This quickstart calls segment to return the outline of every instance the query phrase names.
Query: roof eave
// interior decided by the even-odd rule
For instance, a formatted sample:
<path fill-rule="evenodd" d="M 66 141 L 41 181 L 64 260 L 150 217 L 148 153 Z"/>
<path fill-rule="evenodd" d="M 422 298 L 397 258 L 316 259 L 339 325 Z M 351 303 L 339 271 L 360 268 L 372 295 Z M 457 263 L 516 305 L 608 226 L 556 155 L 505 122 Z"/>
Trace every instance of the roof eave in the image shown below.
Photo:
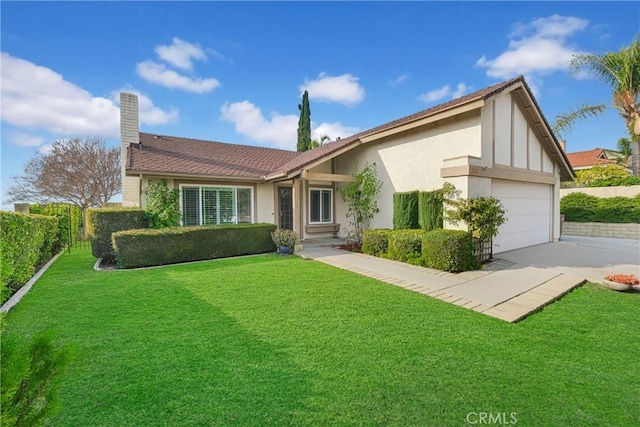
<path fill-rule="evenodd" d="M 264 176 L 260 177 L 236 175 L 215 175 L 207 174 L 168 172 L 164 171 L 142 170 L 138 170 L 126 169 L 126 176 L 144 176 L 142 175 L 157 177 L 196 179 L 205 179 L 211 181 L 231 181 L 264 182 L 265 178 Z"/>
<path fill-rule="evenodd" d="M 454 106 L 436 113 L 416 118 L 409 122 L 401 123 L 396 126 L 367 134 L 359 138 L 363 143 L 367 143 L 427 125 L 442 120 L 481 108 L 485 105 L 484 99 L 480 97 L 466 101 L 464 104 Z"/>

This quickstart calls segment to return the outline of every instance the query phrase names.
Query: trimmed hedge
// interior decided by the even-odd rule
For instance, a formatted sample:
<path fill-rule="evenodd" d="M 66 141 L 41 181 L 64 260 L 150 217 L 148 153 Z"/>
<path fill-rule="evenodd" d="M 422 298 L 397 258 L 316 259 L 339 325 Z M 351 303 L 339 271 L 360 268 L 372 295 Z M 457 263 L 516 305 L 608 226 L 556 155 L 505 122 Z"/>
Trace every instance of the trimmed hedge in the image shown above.
<path fill-rule="evenodd" d="M 442 229 L 444 224 L 443 220 L 444 204 L 441 190 L 435 190 L 437 191 L 424 192 L 420 192 L 418 196 L 418 220 L 420 228 L 425 231 L 430 231 L 436 229 Z"/>
<path fill-rule="evenodd" d="M 38 267 L 46 262 L 52 257 L 57 246 L 58 220 L 54 217 L 30 214 L 22 214 L 11 212 L 0 212 L 0 299 L 4 302 L 5 298 L 25 284 L 33 275 Z"/>
<path fill-rule="evenodd" d="M 91 242 L 92 254 L 97 258 L 102 258 L 107 261 L 115 260 L 115 253 L 112 244 L 112 234 L 115 232 L 134 229 L 146 229 L 148 225 L 147 219 L 144 211 L 136 208 L 105 208 L 101 209 L 92 209 L 88 210 L 87 217 L 88 234 Z"/>
<path fill-rule="evenodd" d="M 362 244 L 362 251 L 364 254 L 376 256 L 386 256 L 388 252 L 389 238 L 392 232 L 390 229 L 370 229 L 365 231 Z"/>
<path fill-rule="evenodd" d="M 29 205 L 29 212 L 32 214 L 38 214 L 56 217 L 58 222 L 57 241 L 57 246 L 52 249 L 55 253 L 70 244 L 70 239 L 76 239 L 82 226 L 82 212 L 80 208 L 74 205 L 62 203 L 51 203 L 43 205 L 39 204 Z"/>
<path fill-rule="evenodd" d="M 631 198 L 625 197 L 600 198 L 579 192 L 575 192 L 563 197 L 560 202 L 560 207 L 561 213 L 565 215 L 565 221 L 572 222 L 591 222 L 614 223 L 640 223 L 640 195 Z"/>
<path fill-rule="evenodd" d="M 271 238 L 271 234 L 277 227 L 273 224 L 243 224 L 235 225 L 180 227 L 160 229 L 144 229 L 114 232 L 112 238 L 117 263 L 120 268 L 132 268 L 162 265 L 227 257 L 271 252 L 277 249 Z"/>
<path fill-rule="evenodd" d="M 388 257 L 391 259 L 417 265 L 421 265 L 422 251 L 422 239 L 425 233 L 421 230 L 394 230 L 390 233 L 388 247 Z"/>
<path fill-rule="evenodd" d="M 418 220 L 418 191 L 411 191 L 413 192 L 395 193 L 393 195 L 393 225 L 395 230 L 406 229 L 416 229 L 420 228 Z"/>
<path fill-rule="evenodd" d="M 471 234 L 461 230 L 449 230 L 439 229 L 425 233 L 422 242 L 422 250 L 424 265 L 428 267 L 440 270 L 455 272 L 474 270 L 477 266 L 473 252 L 473 246 Z"/>

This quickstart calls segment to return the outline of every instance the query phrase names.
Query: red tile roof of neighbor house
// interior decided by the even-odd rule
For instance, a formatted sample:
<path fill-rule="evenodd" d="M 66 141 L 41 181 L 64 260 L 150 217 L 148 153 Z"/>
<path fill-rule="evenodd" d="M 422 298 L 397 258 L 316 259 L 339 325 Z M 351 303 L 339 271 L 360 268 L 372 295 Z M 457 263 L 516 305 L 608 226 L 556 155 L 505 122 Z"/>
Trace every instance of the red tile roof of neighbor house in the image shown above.
<path fill-rule="evenodd" d="M 581 167 L 598 165 L 609 164 L 615 164 L 616 162 L 612 160 L 606 158 L 605 150 L 601 148 L 597 148 L 592 150 L 569 153 L 567 153 L 567 157 L 572 167 Z"/>
<path fill-rule="evenodd" d="M 329 158 L 344 149 L 361 143 L 360 138 L 400 126 L 481 99 L 485 100 L 490 97 L 517 83 L 522 83 L 535 101 L 523 77 L 512 79 L 381 125 L 346 138 L 339 139 L 312 150 L 300 153 L 293 151 L 168 136 L 140 133 L 141 145 L 128 148 L 127 170 L 139 173 L 147 173 L 248 178 L 278 177 L 293 173 L 323 158 Z"/>

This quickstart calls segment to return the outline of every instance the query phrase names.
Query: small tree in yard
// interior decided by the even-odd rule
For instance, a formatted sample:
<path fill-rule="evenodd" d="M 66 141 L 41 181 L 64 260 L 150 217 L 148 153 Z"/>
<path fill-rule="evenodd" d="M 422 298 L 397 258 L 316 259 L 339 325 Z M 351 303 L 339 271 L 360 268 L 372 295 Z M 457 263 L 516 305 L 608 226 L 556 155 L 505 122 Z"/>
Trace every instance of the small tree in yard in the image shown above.
<path fill-rule="evenodd" d="M 365 231 L 369 229 L 371 220 L 375 214 L 379 212 L 379 208 L 375 199 L 381 188 L 383 183 L 377 177 L 377 167 L 375 162 L 371 164 L 366 164 L 361 171 L 358 171 L 358 164 L 355 165 L 353 174 L 354 180 L 341 187 L 339 191 L 342 200 L 348 205 L 347 212 L 347 217 L 350 218 L 350 224 L 354 226 L 355 233 L 355 237 L 360 245 Z"/>
<path fill-rule="evenodd" d="M 165 178 L 158 182 L 148 182 L 146 190 L 146 212 L 150 228 L 162 228 L 178 226 L 180 222 L 180 216 L 178 200 L 179 200 L 179 189 L 169 189 Z"/>
<path fill-rule="evenodd" d="M 83 226 L 85 239 L 87 234 L 86 213 L 89 207 L 99 207 L 121 191 L 120 147 L 108 148 L 101 137 L 87 137 L 54 141 L 49 152 L 45 153 L 38 152 L 24 167 L 23 176 L 13 176 L 14 183 L 8 190 L 9 202 L 25 201 L 46 203 L 51 202 L 70 202 L 83 210 Z"/>
<path fill-rule="evenodd" d="M 499 228 L 506 220 L 506 211 L 500 201 L 493 197 L 480 197 L 472 199 L 452 199 L 456 188 L 449 183 L 446 183 L 444 192 L 449 196 L 445 200 L 446 204 L 453 208 L 446 210 L 446 217 L 448 221 L 457 224 L 460 220 L 466 223 L 469 231 L 475 240 L 478 249 L 482 249 L 486 243 L 490 242 L 494 237 L 498 235 Z"/>

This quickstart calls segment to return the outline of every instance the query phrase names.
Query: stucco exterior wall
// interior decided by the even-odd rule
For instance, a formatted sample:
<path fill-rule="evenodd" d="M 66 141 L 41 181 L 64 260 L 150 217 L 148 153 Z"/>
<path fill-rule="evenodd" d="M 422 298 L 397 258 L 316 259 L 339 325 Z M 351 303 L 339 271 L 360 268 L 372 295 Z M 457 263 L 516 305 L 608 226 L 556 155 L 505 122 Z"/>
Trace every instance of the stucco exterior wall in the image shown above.
<path fill-rule="evenodd" d="M 373 218 L 371 226 L 375 228 L 393 228 L 393 193 L 418 190 L 429 191 L 441 188 L 445 181 L 453 183 L 461 192 L 462 197 L 467 197 L 468 185 L 468 177 L 440 178 L 440 172 L 444 159 L 468 155 L 481 156 L 480 115 L 478 111 L 464 114 L 417 131 L 408 132 L 379 141 L 372 142 L 353 149 L 336 159 L 336 174 L 351 174 L 356 161 L 360 166 L 367 162 L 377 164 L 378 178 L 384 183 L 377 199 L 380 212 Z M 341 226 L 340 236 L 346 235 L 350 229 L 346 215 L 347 208 L 336 192 L 336 217 Z"/>
<path fill-rule="evenodd" d="M 564 188 L 560 189 L 560 198 L 575 192 L 580 192 L 600 198 L 617 197 L 634 197 L 640 193 L 640 185 L 635 185 L 631 186 L 601 187 L 573 188 Z"/>

